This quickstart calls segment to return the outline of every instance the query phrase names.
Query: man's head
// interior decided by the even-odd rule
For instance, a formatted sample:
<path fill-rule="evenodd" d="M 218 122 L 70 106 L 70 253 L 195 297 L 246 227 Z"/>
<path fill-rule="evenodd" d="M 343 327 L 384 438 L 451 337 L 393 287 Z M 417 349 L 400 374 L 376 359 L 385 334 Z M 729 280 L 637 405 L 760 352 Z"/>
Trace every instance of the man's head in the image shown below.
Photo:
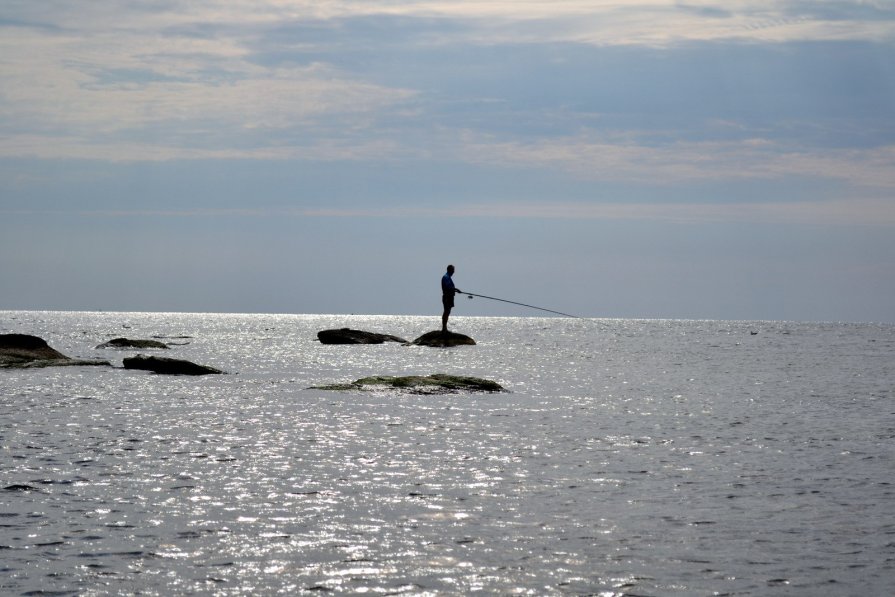
<path fill-rule="evenodd" d="M 453 265 L 448 265 L 447 267 L 447 271 L 448 275 L 452 275 L 454 273 L 455 269 Z"/>

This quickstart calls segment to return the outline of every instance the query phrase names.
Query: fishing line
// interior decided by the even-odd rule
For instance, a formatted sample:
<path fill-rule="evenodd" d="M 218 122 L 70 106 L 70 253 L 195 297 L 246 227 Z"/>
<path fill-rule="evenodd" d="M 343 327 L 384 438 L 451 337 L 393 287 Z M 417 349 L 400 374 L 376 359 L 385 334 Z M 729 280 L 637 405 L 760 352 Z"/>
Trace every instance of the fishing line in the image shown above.
<path fill-rule="evenodd" d="M 466 294 L 471 299 L 474 297 L 478 297 L 498 301 L 517 305 L 548 312 L 568 317 L 580 319 L 585 319 L 578 316 L 565 313 L 532 305 L 514 301 L 483 295 L 466 292 L 462 292 L 461 294 Z"/>

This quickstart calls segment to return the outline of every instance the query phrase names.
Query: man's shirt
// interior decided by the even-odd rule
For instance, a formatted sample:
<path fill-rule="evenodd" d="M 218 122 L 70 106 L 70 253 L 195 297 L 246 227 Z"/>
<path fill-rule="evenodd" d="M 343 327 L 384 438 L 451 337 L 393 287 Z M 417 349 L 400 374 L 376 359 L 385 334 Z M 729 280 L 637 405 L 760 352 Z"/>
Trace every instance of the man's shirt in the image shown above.
<path fill-rule="evenodd" d="M 451 277 L 449 274 L 445 273 L 442 278 L 441 283 L 442 291 L 444 295 L 453 295 L 455 292 L 455 287 Z"/>

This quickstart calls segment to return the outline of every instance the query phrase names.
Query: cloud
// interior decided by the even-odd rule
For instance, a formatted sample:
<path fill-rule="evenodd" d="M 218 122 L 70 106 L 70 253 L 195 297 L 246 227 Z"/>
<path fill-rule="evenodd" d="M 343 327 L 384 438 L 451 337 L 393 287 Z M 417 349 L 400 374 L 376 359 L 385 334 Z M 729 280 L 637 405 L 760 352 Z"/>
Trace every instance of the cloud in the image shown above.
<path fill-rule="evenodd" d="M 376 14 L 461 20 L 469 25 L 465 31 L 446 34 L 439 39 L 443 42 L 464 40 L 489 45 L 500 43 L 545 43 L 568 42 L 598 45 L 639 45 L 664 46 L 695 41 L 728 40 L 785 42 L 815 40 L 865 40 L 892 41 L 895 37 L 895 10 L 879 2 L 843 1 L 823 4 L 836 9 L 819 7 L 817 3 L 789 0 L 693 0 L 689 2 L 676 2 L 668 0 L 566 0 L 545 3 L 539 0 L 476 1 L 421 1 L 412 2 L 392 2 L 332 3 L 328 18 L 345 18 Z"/>
<path fill-rule="evenodd" d="M 506 202 L 461 204 L 447 208 L 402 207 L 381 209 L 315 209 L 286 212 L 282 215 L 309 217 L 372 218 L 471 218 L 589 220 L 627 220 L 654 221 L 681 224 L 759 223 L 764 224 L 839 225 L 895 227 L 895 199 L 860 199 L 819 202 L 798 201 L 778 203 L 766 202 L 744 203 L 653 203 L 569 202 L 558 201 L 540 202 Z"/>
<path fill-rule="evenodd" d="M 759 201 L 744 203 L 718 202 L 714 203 L 700 202 L 659 203 L 653 202 L 621 202 L 515 201 L 511 200 L 469 203 L 459 201 L 448 207 L 407 206 L 330 208 L 326 207 L 286 208 L 265 208 L 137 209 L 44 211 L 30 210 L 0 210 L 0 214 L 74 216 L 92 218 L 185 218 L 206 220 L 212 218 L 277 218 L 416 219 L 510 219 L 622 221 L 649 221 L 676 224 L 738 224 L 750 223 L 779 225 L 848 226 L 895 228 L 895 198 L 866 197 L 838 199 L 823 201 L 791 201 L 781 202 Z"/>
<path fill-rule="evenodd" d="M 895 227 L 895 198 L 880 199 L 835 200 L 822 202 L 808 201 L 732 203 L 611 203 L 606 202 L 580 203 L 551 202 L 547 203 L 483 204 L 465 206 L 441 213 L 441 217 L 482 217 L 591 220 L 642 220 L 667 222 L 680 224 L 697 223 L 746 223 L 820 225 L 845 225 Z"/>
<path fill-rule="evenodd" d="M 473 163 L 488 163 L 505 167 L 550 168 L 568 172 L 582 179 L 610 181 L 651 182 L 660 185 L 719 180 L 776 179 L 787 177 L 802 177 L 838 180 L 861 186 L 873 186 L 895 189 L 895 146 L 861 149 L 794 148 L 777 142 L 761 139 L 749 139 L 738 141 L 681 141 L 662 144 L 646 145 L 616 140 L 605 140 L 593 135 L 544 139 L 527 142 L 492 140 L 469 133 L 467 145 L 462 153 Z"/>
<path fill-rule="evenodd" d="M 96 160 L 113 163 L 173 161 L 178 160 L 260 160 L 283 161 L 287 160 L 338 161 L 373 160 L 389 156 L 396 157 L 405 153 L 404 149 L 392 141 L 375 139 L 355 141 L 321 140 L 308 145 L 225 147 L 180 146 L 143 142 L 114 141 L 108 142 L 73 136 L 46 136 L 22 134 L 18 135 L 0 136 L 0 158 L 28 158 L 69 160 L 73 159 Z"/>
<path fill-rule="evenodd" d="M 330 1 L 220 1 L 131 3 L 127 2 L 12 2 L 4 6 L 6 21 L 0 21 L 0 105 L 6 115 L 0 126 L 99 134 L 163 125 L 185 128 L 243 129 L 300 127 L 321 122 L 326 115 L 352 116 L 340 124 L 344 127 L 363 126 L 363 116 L 391 109 L 416 95 L 412 88 L 394 88 L 364 80 L 362 72 L 347 73 L 331 63 L 306 58 L 330 46 L 315 37 L 266 40 L 272 28 L 291 23 L 315 24 L 324 30 L 323 40 L 338 39 L 346 20 L 390 16 L 423 21 L 425 35 L 402 39 L 409 59 L 419 45 L 473 44 L 494 45 L 571 43 L 593 45 L 661 45 L 710 40 L 772 41 L 857 39 L 895 41 L 895 12 L 872 2 L 838 2 L 836 14 L 808 9 L 805 3 L 786 1 L 691 1 L 686 3 L 652 0 L 633 2 L 603 0 L 442 2 Z M 260 65 L 256 51 L 275 51 L 286 46 L 295 61 L 277 68 Z M 195 139 L 197 130 L 186 131 Z"/>
<path fill-rule="evenodd" d="M 320 64 L 265 69 L 246 60 L 246 52 L 233 42 L 144 36 L 104 39 L 41 35 L 29 30 L 14 29 L 0 39 L 0 75 L 4 82 L 0 97 L 5 113 L 5 128 L 32 127 L 45 130 L 58 130 L 94 136 L 161 125 L 190 129 L 192 136 L 203 129 L 220 130 L 221 122 L 236 130 L 295 127 L 325 116 L 347 117 L 368 114 L 407 100 L 415 94 L 411 90 L 390 88 L 347 78 L 333 68 Z"/>
<path fill-rule="evenodd" d="M 371 126 L 378 114 L 393 110 L 415 97 L 414 90 L 384 86 L 346 74 L 333 66 L 313 61 L 268 67 L 255 63 L 245 40 L 261 34 L 247 24 L 257 21 L 246 4 L 223 8 L 215 3 L 190 3 L 182 13 L 179 3 L 169 5 L 172 10 L 146 11 L 127 3 L 49 3 L 13 3 L 8 20 L 0 22 L 0 155 L 10 157 L 83 158 L 115 161 L 236 157 L 255 159 L 300 154 L 304 146 L 313 145 L 325 155 L 354 159 L 366 146 L 383 144 L 367 139 L 340 142 Z M 182 27 L 228 22 L 234 29 L 204 35 Z M 286 144 L 299 145 L 288 152 L 281 148 Z"/>
<path fill-rule="evenodd" d="M 717 182 L 735 183 L 752 180 L 777 181 L 799 179 L 843 184 L 850 188 L 874 188 L 895 191 L 895 146 L 855 149 L 796 147 L 779 142 L 761 139 L 734 141 L 675 141 L 662 144 L 644 144 L 626 140 L 587 135 L 519 141 L 503 140 L 469 131 L 442 131 L 429 139 L 427 147 L 416 147 L 401 140 L 382 137 L 367 139 L 316 139 L 303 144 L 267 145 L 239 147 L 200 147 L 124 141 L 96 142 L 76 136 L 59 137 L 23 134 L 0 137 L 0 157 L 28 157 L 46 159 L 86 159 L 113 162 L 146 162 L 176 160 L 251 160 L 284 161 L 301 160 L 319 162 L 361 161 L 376 163 L 423 159 L 444 163 L 466 162 L 469 166 L 496 168 L 510 173 L 514 170 L 552 172 L 570 176 L 581 181 L 630 183 L 645 186 L 667 187 Z"/>

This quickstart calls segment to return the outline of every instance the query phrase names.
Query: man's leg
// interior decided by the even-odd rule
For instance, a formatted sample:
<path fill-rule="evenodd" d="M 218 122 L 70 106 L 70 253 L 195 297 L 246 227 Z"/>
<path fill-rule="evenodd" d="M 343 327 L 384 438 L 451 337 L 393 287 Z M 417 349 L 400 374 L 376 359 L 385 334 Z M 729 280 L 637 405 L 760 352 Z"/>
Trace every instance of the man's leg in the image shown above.
<path fill-rule="evenodd" d="M 447 324 L 448 320 L 451 310 L 449 307 L 445 307 L 442 317 L 442 330 L 443 332 L 447 332 Z"/>

